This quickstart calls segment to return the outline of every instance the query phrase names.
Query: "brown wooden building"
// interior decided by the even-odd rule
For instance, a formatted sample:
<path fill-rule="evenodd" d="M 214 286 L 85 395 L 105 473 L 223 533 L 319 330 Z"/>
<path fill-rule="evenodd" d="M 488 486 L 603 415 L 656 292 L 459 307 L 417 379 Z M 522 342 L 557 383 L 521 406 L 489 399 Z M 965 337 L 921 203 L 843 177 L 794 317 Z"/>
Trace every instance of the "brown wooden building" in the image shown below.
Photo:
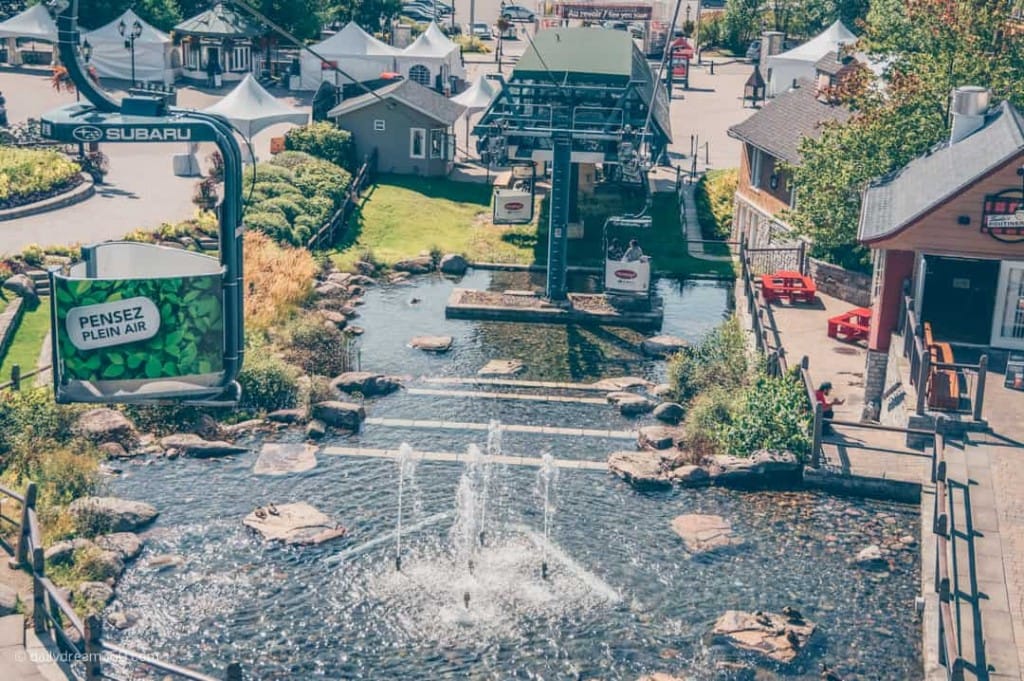
<path fill-rule="evenodd" d="M 874 182 L 865 190 L 858 238 L 875 252 L 872 318 L 868 352 L 865 402 L 879 400 L 889 355 L 890 341 L 908 295 L 918 320 L 929 325 L 935 341 L 971 352 L 1024 351 L 1024 118 L 1008 101 L 990 108 L 988 92 L 981 88 L 959 88 L 953 95 L 953 120 L 951 138 L 896 172 Z"/>

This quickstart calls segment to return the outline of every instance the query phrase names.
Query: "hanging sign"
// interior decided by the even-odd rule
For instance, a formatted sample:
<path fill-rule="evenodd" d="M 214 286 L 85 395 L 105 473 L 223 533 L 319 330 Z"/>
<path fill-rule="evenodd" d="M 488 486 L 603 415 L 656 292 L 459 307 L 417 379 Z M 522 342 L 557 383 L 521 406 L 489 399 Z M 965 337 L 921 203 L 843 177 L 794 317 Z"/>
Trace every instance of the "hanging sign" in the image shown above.
<path fill-rule="evenodd" d="M 580 4 L 560 4 L 559 9 L 559 15 L 564 19 L 571 19 L 595 21 L 646 21 L 652 18 L 652 5 L 602 5 Z"/>
<path fill-rule="evenodd" d="M 985 197 L 984 208 L 981 227 L 981 231 L 1000 241 L 1011 243 L 1024 241 L 1024 192 L 1015 188 Z"/>

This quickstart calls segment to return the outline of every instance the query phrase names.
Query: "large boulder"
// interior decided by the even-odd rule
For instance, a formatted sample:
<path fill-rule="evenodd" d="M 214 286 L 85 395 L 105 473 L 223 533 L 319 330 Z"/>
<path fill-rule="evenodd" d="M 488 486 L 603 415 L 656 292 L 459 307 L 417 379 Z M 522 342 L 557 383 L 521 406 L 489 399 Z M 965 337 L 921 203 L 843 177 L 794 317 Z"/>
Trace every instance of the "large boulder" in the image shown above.
<path fill-rule="evenodd" d="M 670 484 L 670 472 L 681 464 L 677 457 L 678 452 L 648 451 L 620 451 L 611 453 L 607 462 L 610 471 L 629 482 L 636 484 Z"/>
<path fill-rule="evenodd" d="M 339 284 L 328 281 L 315 287 L 314 292 L 318 297 L 325 298 L 343 298 L 348 296 L 348 290 L 346 287 Z"/>
<path fill-rule="evenodd" d="M 28 276 L 24 274 L 15 274 L 4 281 L 2 285 L 3 289 L 10 291 L 19 296 L 25 299 L 26 303 L 33 306 L 39 303 L 39 297 L 35 287 L 34 281 Z"/>
<path fill-rule="evenodd" d="M 145 569 L 157 572 L 163 572 L 172 570 L 184 564 L 184 558 L 176 554 L 160 554 L 149 558 L 144 564 Z"/>
<path fill-rule="evenodd" d="M 619 407 L 620 413 L 626 416 L 632 416 L 650 412 L 654 408 L 655 404 L 643 396 L 633 393 L 618 391 L 609 393 L 606 397 L 608 402 Z"/>
<path fill-rule="evenodd" d="M 236 445 L 220 440 L 206 440 L 197 435 L 189 433 L 180 433 L 161 438 L 160 444 L 169 454 L 186 456 L 196 458 L 209 458 L 232 455 L 247 452 L 248 448 Z"/>
<path fill-rule="evenodd" d="M 317 464 L 316 456 L 317 446 L 301 443 L 264 443 L 254 466 L 254 473 L 258 475 L 282 475 L 307 471 L 315 468 Z"/>
<path fill-rule="evenodd" d="M 716 515 L 692 514 L 686 514 L 675 517 L 671 524 L 673 531 L 682 538 L 686 551 L 691 554 L 699 554 L 714 550 L 743 544 L 743 539 L 735 535 L 728 520 Z"/>
<path fill-rule="evenodd" d="M 659 450 L 665 450 L 680 445 L 683 441 L 684 433 L 683 428 L 655 425 L 641 427 L 638 432 L 638 445 L 642 448 L 647 448 Z"/>
<path fill-rule="evenodd" d="M 490 360 L 477 372 L 479 377 L 513 377 L 526 370 L 526 365 L 520 360 L 514 358 L 509 360 Z"/>
<path fill-rule="evenodd" d="M 318 440 L 324 438 L 327 433 L 327 424 L 318 419 L 311 419 L 306 426 L 306 437 L 309 439 Z"/>
<path fill-rule="evenodd" d="M 364 276 L 371 277 L 377 273 L 377 266 L 373 263 L 366 261 L 357 261 L 354 265 L 354 267 L 358 273 Z"/>
<path fill-rule="evenodd" d="M 445 274 L 456 275 L 461 275 L 465 273 L 468 268 L 468 263 L 464 257 L 458 254 L 446 254 L 441 259 L 439 265 L 440 271 Z"/>
<path fill-rule="evenodd" d="M 341 312 L 329 309 L 320 309 L 320 316 L 328 323 L 340 329 L 344 328 L 347 324 L 347 317 Z"/>
<path fill-rule="evenodd" d="M 57 565 L 64 565 L 73 563 L 73 553 L 78 550 L 94 548 L 96 544 L 88 539 L 82 538 L 76 538 L 56 542 L 46 549 L 44 553 L 44 559 L 48 564 Z"/>
<path fill-rule="evenodd" d="M 685 414 L 685 410 L 680 404 L 672 402 L 665 402 L 656 406 L 653 412 L 653 416 L 657 419 L 664 422 L 672 424 L 678 424 Z"/>
<path fill-rule="evenodd" d="M 365 417 L 365 409 L 359 404 L 337 401 L 325 401 L 313 405 L 311 411 L 313 418 L 322 422 L 329 426 L 357 431 Z"/>
<path fill-rule="evenodd" d="M 878 545 L 872 544 L 859 551 L 854 560 L 857 565 L 870 570 L 879 569 L 887 566 L 887 562 L 883 554 L 881 549 Z"/>
<path fill-rule="evenodd" d="M 77 420 L 74 427 L 75 432 L 84 438 L 97 444 L 109 442 L 116 442 L 128 450 L 137 443 L 138 439 L 134 425 L 123 413 L 109 408 L 97 408 L 84 412 Z"/>
<path fill-rule="evenodd" d="M 103 582 L 82 582 L 75 587 L 73 599 L 76 603 L 96 605 L 102 607 L 107 605 L 114 598 L 114 591 L 110 586 Z"/>
<path fill-rule="evenodd" d="M 715 455 L 709 466 L 709 471 L 716 484 L 742 487 L 747 486 L 765 486 L 796 481 L 800 477 L 802 466 L 797 456 L 790 452 L 777 452 L 766 450 L 758 450 L 748 457 L 738 457 L 730 455 Z"/>
<path fill-rule="evenodd" d="M 411 347 L 428 352 L 441 353 L 448 351 L 452 347 L 453 339 L 451 336 L 416 336 L 410 342 Z"/>
<path fill-rule="evenodd" d="M 113 552 L 119 555 L 123 561 L 128 561 L 137 557 L 140 553 L 142 549 L 142 542 L 136 534 L 129 532 L 119 532 L 96 537 L 95 544 L 99 547 L 107 551 Z"/>
<path fill-rule="evenodd" d="M 662 358 L 677 353 L 689 345 L 686 340 L 675 336 L 665 335 L 659 335 L 644 340 L 641 345 L 642 352 L 647 356 Z"/>
<path fill-rule="evenodd" d="M 332 272 L 326 276 L 326 282 L 332 283 L 336 285 L 344 287 L 354 282 L 351 281 L 355 275 L 345 272 Z"/>
<path fill-rule="evenodd" d="M 686 464 L 675 468 L 669 472 L 668 477 L 683 486 L 691 487 L 704 486 L 710 484 L 710 477 L 706 469 L 697 465 Z"/>
<path fill-rule="evenodd" d="M 302 545 L 314 545 L 344 536 L 346 529 L 326 515 L 307 503 L 301 502 L 274 506 L 258 507 L 243 520 L 244 525 L 259 532 L 266 540 L 282 541 L 287 544 Z"/>
<path fill-rule="evenodd" d="M 334 378 L 330 384 L 331 388 L 342 393 L 359 393 L 367 397 L 387 395 L 399 389 L 402 385 L 397 378 L 369 372 L 346 372 Z"/>
<path fill-rule="evenodd" d="M 116 580 L 124 572 L 125 568 L 124 561 L 118 552 L 106 550 L 98 550 L 89 554 L 89 573 L 99 580 Z"/>
<path fill-rule="evenodd" d="M 0 583 L 0 617 L 4 617 L 16 613 L 18 606 L 18 591 L 5 584 Z"/>
<path fill-rule="evenodd" d="M 729 609 L 716 622 L 711 632 L 712 639 L 725 642 L 736 648 L 760 654 L 779 663 L 791 663 L 806 645 L 815 630 L 815 624 L 801 619 L 794 620 L 782 614 L 770 613 L 749 613 Z"/>
<path fill-rule="evenodd" d="M 106 532 L 131 532 L 143 527 L 153 521 L 160 514 L 155 507 L 147 503 L 114 497 L 97 497 L 91 496 L 77 499 L 70 503 L 69 510 L 79 526 L 88 529 L 100 529 Z"/>
<path fill-rule="evenodd" d="M 408 272 L 411 274 L 424 274 L 434 271 L 434 262 L 431 256 L 426 256 L 420 256 L 413 258 L 402 260 L 393 265 L 393 270 Z"/>

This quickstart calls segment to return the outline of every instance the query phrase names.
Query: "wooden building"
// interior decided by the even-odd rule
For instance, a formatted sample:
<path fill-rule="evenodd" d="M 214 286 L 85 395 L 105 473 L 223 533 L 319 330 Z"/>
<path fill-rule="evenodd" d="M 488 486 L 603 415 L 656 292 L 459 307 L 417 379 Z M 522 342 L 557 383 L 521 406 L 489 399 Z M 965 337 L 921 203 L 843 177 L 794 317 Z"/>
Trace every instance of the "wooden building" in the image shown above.
<path fill-rule="evenodd" d="M 178 24 L 174 30 L 175 39 L 180 39 L 182 58 L 182 77 L 193 80 L 208 81 L 215 72 L 225 82 L 240 81 L 249 73 L 254 71 L 260 47 L 266 45 L 264 38 L 266 31 L 261 25 L 242 13 L 221 2 L 217 2 L 209 9 Z"/>

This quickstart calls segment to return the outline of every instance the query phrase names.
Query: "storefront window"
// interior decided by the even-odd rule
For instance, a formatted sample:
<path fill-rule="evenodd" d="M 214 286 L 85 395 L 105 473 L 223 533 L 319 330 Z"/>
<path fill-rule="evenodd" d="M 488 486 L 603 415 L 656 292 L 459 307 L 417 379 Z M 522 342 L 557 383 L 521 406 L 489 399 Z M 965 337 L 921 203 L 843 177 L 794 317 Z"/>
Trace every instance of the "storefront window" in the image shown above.
<path fill-rule="evenodd" d="M 419 128 L 412 128 L 410 131 L 410 158 L 426 158 L 426 133 L 425 129 Z"/>

